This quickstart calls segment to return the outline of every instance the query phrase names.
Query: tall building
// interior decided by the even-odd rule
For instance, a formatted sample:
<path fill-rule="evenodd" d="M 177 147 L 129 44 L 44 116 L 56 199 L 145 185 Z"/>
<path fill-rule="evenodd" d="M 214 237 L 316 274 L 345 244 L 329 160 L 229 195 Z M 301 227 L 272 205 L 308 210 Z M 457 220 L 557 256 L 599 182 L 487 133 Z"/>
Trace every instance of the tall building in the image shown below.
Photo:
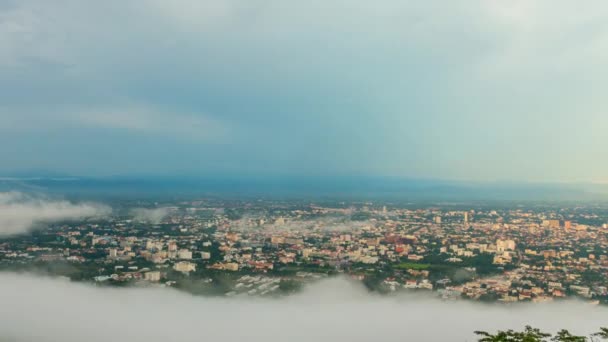
<path fill-rule="evenodd" d="M 463 214 L 463 223 L 467 224 L 468 222 L 468 212 L 465 211 Z"/>

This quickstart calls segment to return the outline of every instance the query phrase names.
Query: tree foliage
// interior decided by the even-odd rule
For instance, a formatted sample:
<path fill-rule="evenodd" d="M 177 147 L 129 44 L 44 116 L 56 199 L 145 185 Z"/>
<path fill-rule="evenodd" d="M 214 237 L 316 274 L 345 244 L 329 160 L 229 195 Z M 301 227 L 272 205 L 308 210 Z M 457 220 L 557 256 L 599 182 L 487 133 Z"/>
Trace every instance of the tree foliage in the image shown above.
<path fill-rule="evenodd" d="M 482 336 L 478 341 L 481 342 L 534 342 L 547 341 L 547 338 L 551 336 L 550 334 L 541 332 L 539 329 L 526 326 L 524 332 L 519 332 L 512 330 L 503 331 L 499 331 L 495 334 L 491 334 L 487 332 L 481 331 L 476 331 L 475 334 Z"/>
<path fill-rule="evenodd" d="M 589 337 L 573 335 L 568 330 L 562 329 L 554 335 L 549 334 L 531 326 L 526 326 L 524 331 L 516 331 L 512 330 L 500 331 L 494 334 L 483 331 L 475 331 L 476 336 L 477 335 L 481 337 L 477 340 L 480 342 L 551 342 L 594 342 L 604 340 L 608 340 L 608 328 L 600 328 L 600 332 L 593 334 Z"/>

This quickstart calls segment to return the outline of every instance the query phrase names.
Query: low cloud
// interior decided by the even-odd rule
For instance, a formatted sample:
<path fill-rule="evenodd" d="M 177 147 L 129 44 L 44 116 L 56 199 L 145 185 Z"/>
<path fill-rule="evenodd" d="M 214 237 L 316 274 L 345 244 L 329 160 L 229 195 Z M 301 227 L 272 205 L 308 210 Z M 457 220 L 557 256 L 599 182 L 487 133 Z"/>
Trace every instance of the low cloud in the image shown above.
<path fill-rule="evenodd" d="M 338 216 L 334 217 L 321 217 L 313 219 L 295 219 L 287 218 L 284 223 L 270 222 L 266 223 L 263 227 L 268 230 L 285 231 L 296 231 L 313 230 L 322 231 L 345 232 L 350 232 L 361 229 L 374 227 L 375 223 L 371 220 L 356 221 L 347 216 Z M 231 228 L 236 231 L 247 231 L 257 224 L 263 217 L 247 216 L 239 220 L 231 221 Z"/>
<path fill-rule="evenodd" d="M 64 200 L 57 200 L 48 198 L 41 195 L 28 194 L 20 192 L 0 192 L 0 236 L 7 235 L 12 235 L 26 232 L 33 228 L 38 224 L 68 220 L 76 220 L 91 217 L 107 215 L 111 213 L 110 207 L 95 203 L 75 203 Z"/>
<path fill-rule="evenodd" d="M 152 209 L 144 208 L 135 208 L 130 211 L 131 215 L 138 221 L 146 222 L 154 224 L 159 224 L 170 212 L 170 208 L 163 207 L 161 208 L 156 208 Z"/>
<path fill-rule="evenodd" d="M 177 341 L 226 341 L 245 340 L 253 342 L 298 341 L 306 342 L 315 341 L 475 341 L 474 330 L 519 329 L 528 324 L 550 332 L 566 327 L 576 334 L 588 334 L 607 324 L 608 309 L 574 301 L 567 301 L 544 304 L 516 305 L 486 305 L 462 301 L 444 302 L 434 298 L 417 295 L 392 296 L 384 297 L 370 293 L 355 283 L 338 278 L 322 281 L 308 287 L 300 294 L 281 299 L 196 297 L 170 289 L 114 288 L 101 288 L 54 279 L 0 272 L 0 292 L 6 294 L 0 314 L 0 339 L 19 341 Z"/>
<path fill-rule="evenodd" d="M 289 221 L 284 224 L 275 224 L 276 228 L 287 230 L 299 230 L 306 229 L 341 232 L 352 232 L 353 230 L 357 230 L 365 228 L 369 228 L 374 226 L 374 222 L 369 220 L 359 221 L 354 221 L 345 216 L 343 217 L 324 217 L 312 220 L 299 220 Z"/>

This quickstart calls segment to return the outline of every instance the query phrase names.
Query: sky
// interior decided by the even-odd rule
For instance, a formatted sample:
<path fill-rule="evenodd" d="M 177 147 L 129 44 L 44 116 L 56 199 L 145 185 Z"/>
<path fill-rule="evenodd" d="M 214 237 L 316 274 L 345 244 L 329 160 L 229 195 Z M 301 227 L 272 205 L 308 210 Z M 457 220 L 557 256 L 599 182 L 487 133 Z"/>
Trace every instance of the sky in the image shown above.
<path fill-rule="evenodd" d="M 563 182 L 608 182 L 607 136 L 608 74 L 608 5 L 607 1 L 527 0 L 495 1 L 331 0 L 290 1 L 278 0 L 117 0 L 95 1 L 0 0 L 0 175 L 34 170 L 84 176 L 141 175 L 367 176 L 486 181 Z"/>
<path fill-rule="evenodd" d="M 574 334 L 589 335 L 605 325 L 606 308 L 576 301 L 564 301 L 545 304 L 487 305 L 463 301 L 443 301 L 416 291 L 415 295 L 380 296 L 367 292 L 362 285 L 340 278 L 321 281 L 304 289 L 302 293 L 279 299 L 237 297 L 227 298 L 196 297 L 170 289 L 103 288 L 65 280 L 14 274 L 3 272 L 0 276 L 0 291 L 6 295 L 2 302 L 8 310 L 0 310 L 0 338 L 9 341 L 125 341 L 142 340 L 154 342 L 171 340 L 188 341 L 214 340 L 231 341 L 245 339 L 253 342 L 296 341 L 344 341 L 354 342 L 375 340 L 390 341 L 476 341 L 473 331 L 484 330 L 491 332 L 507 329 L 523 330 L 525 325 L 531 325 L 553 334 L 561 329 L 567 329 Z"/>

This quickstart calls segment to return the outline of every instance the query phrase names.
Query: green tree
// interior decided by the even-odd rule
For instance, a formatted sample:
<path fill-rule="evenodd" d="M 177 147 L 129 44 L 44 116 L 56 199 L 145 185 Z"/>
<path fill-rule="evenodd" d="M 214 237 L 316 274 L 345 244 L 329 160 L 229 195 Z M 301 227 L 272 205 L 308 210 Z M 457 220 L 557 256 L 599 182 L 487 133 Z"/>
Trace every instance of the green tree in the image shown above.
<path fill-rule="evenodd" d="M 561 342 L 585 342 L 588 340 L 587 337 L 581 336 L 577 336 L 573 335 L 568 331 L 564 329 L 561 329 L 552 339 L 552 341 Z"/>
<path fill-rule="evenodd" d="M 608 328 L 602 328 L 604 327 L 600 328 L 600 332 L 596 333 L 591 336 L 596 337 L 600 339 L 608 339 Z"/>
<path fill-rule="evenodd" d="M 596 341 L 608 339 L 608 328 L 600 328 L 600 332 L 592 334 L 590 338 L 583 336 L 572 335 L 568 330 L 562 329 L 554 336 L 550 334 L 543 332 L 536 328 L 532 328 L 531 326 L 526 326 L 524 332 L 513 331 L 515 330 L 499 331 L 493 334 L 483 331 L 475 331 L 475 334 L 482 337 L 477 341 L 482 342 L 551 342 L 585 342 L 589 341 L 596 342 Z"/>
<path fill-rule="evenodd" d="M 548 341 L 547 339 L 552 335 L 542 332 L 538 329 L 530 326 L 526 326 L 524 332 L 519 332 L 512 330 L 503 331 L 499 331 L 495 334 L 491 334 L 487 332 L 481 331 L 475 331 L 475 334 L 482 336 L 478 341 L 481 342 L 539 342 Z"/>

